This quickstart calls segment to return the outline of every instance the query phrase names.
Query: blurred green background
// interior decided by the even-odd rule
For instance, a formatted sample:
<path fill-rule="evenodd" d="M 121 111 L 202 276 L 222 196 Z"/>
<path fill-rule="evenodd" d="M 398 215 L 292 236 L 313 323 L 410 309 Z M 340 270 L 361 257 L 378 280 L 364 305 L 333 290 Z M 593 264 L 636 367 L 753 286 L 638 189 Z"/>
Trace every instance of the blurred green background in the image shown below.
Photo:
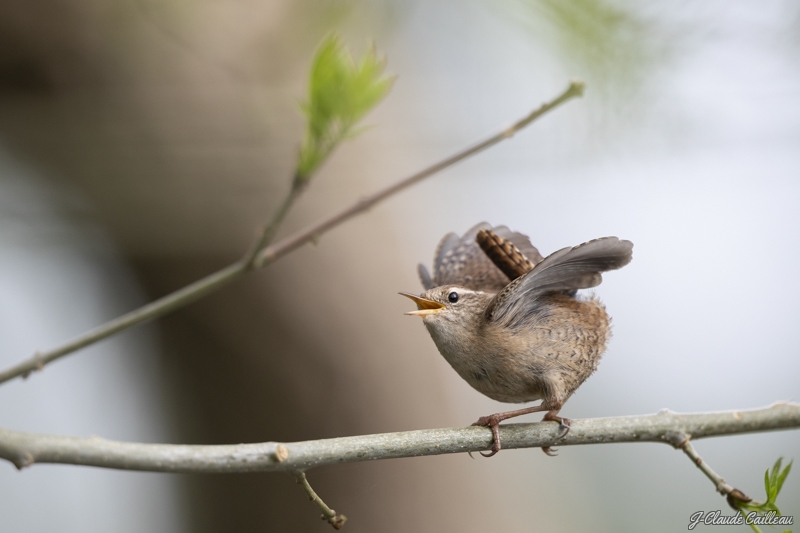
<path fill-rule="evenodd" d="M 608 234 L 634 240 L 634 261 L 596 289 L 614 318 L 615 337 L 599 370 L 561 411 L 572 418 L 758 407 L 797 397 L 800 368 L 796 338 L 800 289 L 794 282 L 800 253 L 800 8 L 794 2 L 616 2 L 611 0 L 319 1 L 222 2 L 130 0 L 116 3 L 5 0 L 0 9 L 0 363 L 5 367 L 239 259 L 288 189 L 304 127 L 299 108 L 314 47 L 333 29 L 358 53 L 375 43 L 398 78 L 389 97 L 366 120 L 371 129 L 335 152 L 285 222 L 282 237 L 509 124 L 563 89 L 571 77 L 587 81 L 587 96 L 564 106 L 501 145 L 402 193 L 269 267 L 193 305 L 55 363 L 42 373 L 0 386 L 0 426 L 22 430 L 151 442 L 212 443 L 288 441 L 469 424 L 482 415 L 508 408 L 476 393 L 450 369 L 397 291 L 419 291 L 416 263 L 429 263 L 439 238 L 484 220 L 527 233 L 543 254 Z M 661 444 L 564 447 L 556 459 L 535 450 L 505 451 L 488 461 L 460 455 L 335 466 L 309 472 L 309 480 L 327 503 L 350 518 L 346 531 L 684 531 L 693 511 L 729 510 L 710 484 L 683 455 Z M 329 529 L 289 475 L 164 475 L 45 465 L 21 471 L 0 464 L 0 531 L 132 531 L 324 531 Z M 779 457 L 800 458 L 800 431 L 699 440 L 695 448 L 727 480 L 755 498 L 762 496 L 762 472 Z M 785 514 L 800 516 L 800 474 L 791 473 L 778 501 Z"/>

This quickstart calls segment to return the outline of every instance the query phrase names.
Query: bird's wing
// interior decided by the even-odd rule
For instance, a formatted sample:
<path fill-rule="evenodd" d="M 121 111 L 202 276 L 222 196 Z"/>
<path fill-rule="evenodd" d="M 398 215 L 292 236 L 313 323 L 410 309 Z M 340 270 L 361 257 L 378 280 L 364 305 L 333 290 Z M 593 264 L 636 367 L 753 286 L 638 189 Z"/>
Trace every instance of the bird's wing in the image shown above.
<path fill-rule="evenodd" d="M 490 224 L 483 222 L 468 230 L 460 239 L 454 232 L 446 235 L 441 241 L 435 254 L 433 276 L 427 275 L 427 271 L 422 265 L 419 269 L 420 277 L 425 288 L 452 284 L 475 290 L 494 292 L 502 290 L 511 280 L 487 256 L 475 240 L 478 232 L 485 229 L 492 230 L 498 235 L 512 242 L 523 253 L 530 254 L 531 263 L 541 260 L 541 256 L 526 236 L 512 231 L 504 226 L 493 228 Z"/>
<path fill-rule="evenodd" d="M 567 291 L 595 287 L 602 282 L 602 272 L 618 269 L 628 264 L 632 258 L 633 243 L 616 237 L 604 237 L 570 248 L 565 248 L 555 252 L 547 257 L 526 274 L 507 285 L 501 292 L 497 294 L 487 308 L 487 319 L 507 325 L 517 325 L 541 310 L 540 300 L 544 294 L 560 291 Z"/>

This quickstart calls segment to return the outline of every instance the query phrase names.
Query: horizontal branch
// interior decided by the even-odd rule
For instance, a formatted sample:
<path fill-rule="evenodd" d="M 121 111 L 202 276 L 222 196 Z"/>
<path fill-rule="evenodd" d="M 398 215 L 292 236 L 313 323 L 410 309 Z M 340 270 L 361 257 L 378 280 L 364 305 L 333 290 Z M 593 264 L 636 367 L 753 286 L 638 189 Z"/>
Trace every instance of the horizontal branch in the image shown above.
<path fill-rule="evenodd" d="M 281 208 L 277 216 L 267 228 L 258 245 L 250 250 L 243 259 L 187 286 L 137 309 L 99 326 L 61 345 L 45 351 L 37 351 L 34 355 L 7 369 L 0 371 L 0 383 L 19 377 L 27 377 L 31 372 L 42 370 L 46 364 L 144 322 L 167 314 L 227 285 L 254 268 L 266 265 L 307 243 L 318 240 L 319 236 L 355 216 L 363 213 L 378 203 L 406 188 L 496 144 L 508 138 L 554 108 L 573 98 L 582 96 L 585 87 L 583 83 L 574 81 L 556 98 L 544 104 L 508 128 L 417 173 L 400 180 L 365 198 L 315 225 L 260 250 L 260 246 L 270 241 L 286 209 L 293 203 L 299 191 L 294 189 Z"/>
<path fill-rule="evenodd" d="M 284 471 L 297 472 L 325 465 L 362 461 L 480 451 L 489 449 L 492 443 L 491 430 L 480 427 L 467 427 L 345 437 L 292 443 L 268 443 L 225 445 L 176 445 L 117 442 L 96 437 L 76 437 L 35 434 L 0 429 L 0 458 L 9 460 L 20 469 L 35 463 L 61 463 L 129 470 L 162 472 L 230 473 Z M 688 437 L 694 440 L 707 437 L 795 428 L 800 428 L 800 405 L 795 403 L 777 403 L 764 409 L 691 414 L 678 414 L 666 410 L 652 415 L 574 420 L 569 433 L 563 438 L 558 437 L 561 431 L 557 423 L 547 422 L 500 425 L 500 433 L 503 449 L 627 442 L 661 442 L 676 446 Z"/>

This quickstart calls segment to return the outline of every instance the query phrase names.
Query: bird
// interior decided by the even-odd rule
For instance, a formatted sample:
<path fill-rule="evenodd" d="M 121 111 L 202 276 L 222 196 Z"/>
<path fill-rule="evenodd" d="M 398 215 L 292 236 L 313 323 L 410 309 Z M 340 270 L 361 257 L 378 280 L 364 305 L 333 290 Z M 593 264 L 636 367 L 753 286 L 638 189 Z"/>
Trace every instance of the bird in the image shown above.
<path fill-rule="evenodd" d="M 441 240 L 435 252 L 432 275 L 420 263 L 418 273 L 425 291 L 418 295 L 400 292 L 417 304 L 417 310 L 405 314 L 420 317 L 442 356 L 470 386 L 492 399 L 508 403 L 523 403 L 541 400 L 539 405 L 480 417 L 473 425 L 490 428 L 493 438 L 491 451 L 481 454 L 488 458 L 500 452 L 499 423 L 510 418 L 534 412 L 546 412 L 542 421 L 554 421 L 560 424 L 562 438 L 568 433 L 572 420 L 558 415 L 564 404 L 577 389 L 596 369 L 611 337 L 610 318 L 603 303 L 594 295 L 579 294 L 577 290 L 597 287 L 602 281 L 602 273 L 624 267 L 632 260 L 633 242 L 615 237 L 598 238 L 573 247 L 563 248 L 543 258 L 527 237 L 504 226 L 494 227 L 483 221 L 459 237 L 451 232 Z M 551 447 L 542 447 L 546 454 L 553 455 Z"/>

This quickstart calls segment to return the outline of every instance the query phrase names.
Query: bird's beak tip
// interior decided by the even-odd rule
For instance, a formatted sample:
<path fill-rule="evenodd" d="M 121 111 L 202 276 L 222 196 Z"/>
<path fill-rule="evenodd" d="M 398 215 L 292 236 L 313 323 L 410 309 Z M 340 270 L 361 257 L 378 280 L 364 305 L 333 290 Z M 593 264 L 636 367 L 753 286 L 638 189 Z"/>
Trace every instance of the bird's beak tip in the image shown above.
<path fill-rule="evenodd" d="M 418 306 L 418 310 L 405 313 L 407 315 L 424 317 L 438 312 L 446 306 L 438 302 L 417 296 L 409 293 L 399 292 L 399 294 L 408 298 L 415 302 Z"/>
<path fill-rule="evenodd" d="M 406 315 L 413 316 L 418 316 L 423 317 L 438 313 L 441 309 L 420 309 L 420 310 L 403 313 Z"/>

